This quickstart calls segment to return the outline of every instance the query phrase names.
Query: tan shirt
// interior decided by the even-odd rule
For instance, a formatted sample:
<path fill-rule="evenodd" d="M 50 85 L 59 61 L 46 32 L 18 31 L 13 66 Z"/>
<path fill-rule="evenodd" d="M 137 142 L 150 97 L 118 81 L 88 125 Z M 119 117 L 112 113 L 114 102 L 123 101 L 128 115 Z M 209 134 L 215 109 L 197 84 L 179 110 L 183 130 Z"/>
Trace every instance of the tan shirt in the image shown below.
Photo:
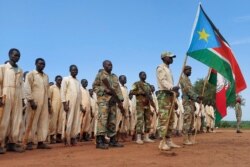
<path fill-rule="evenodd" d="M 12 67 L 8 62 L 7 64 L 1 65 L 0 68 L 0 97 L 4 95 L 5 95 L 9 94 L 9 90 L 11 89 L 15 89 L 15 92 L 19 92 L 18 94 L 19 97 L 24 98 L 23 91 L 23 82 L 22 78 L 23 72 L 21 68 L 17 67 L 18 68 Z"/>
<path fill-rule="evenodd" d="M 49 89 L 50 91 L 50 97 L 52 104 L 52 105 L 61 106 L 62 105 L 61 101 L 61 97 L 60 90 L 58 87 L 59 86 L 53 85 L 52 86 L 51 85 Z"/>
<path fill-rule="evenodd" d="M 163 63 L 164 64 L 162 64 L 158 66 L 156 71 L 157 79 L 158 89 L 161 90 L 171 90 L 173 87 L 174 82 L 173 79 L 172 73 L 170 69 L 167 65 Z"/>
<path fill-rule="evenodd" d="M 81 85 L 80 83 L 77 79 L 72 77 L 73 76 L 67 76 L 69 77 L 64 77 L 62 81 L 61 88 L 61 98 L 62 102 L 72 101 L 76 101 L 80 100 L 81 102 Z"/>
<path fill-rule="evenodd" d="M 30 72 L 26 75 L 25 86 L 24 84 L 25 92 L 25 96 L 28 101 L 31 100 L 35 100 L 35 102 L 37 102 L 42 103 L 39 105 L 44 105 L 42 104 L 46 101 L 44 100 L 48 100 L 49 88 L 49 79 L 47 75 L 47 74 L 44 73 L 42 74 L 35 70 L 34 70 Z"/>
<path fill-rule="evenodd" d="M 84 87 L 81 87 L 82 99 L 82 105 L 84 110 L 89 112 L 91 107 L 90 95 L 88 90 L 83 88 Z"/>
<path fill-rule="evenodd" d="M 214 118 L 214 108 L 211 106 L 206 105 L 205 109 L 207 116 L 209 116 L 213 118 Z"/>
<path fill-rule="evenodd" d="M 128 90 L 126 86 L 123 86 L 120 84 L 121 89 L 123 98 L 124 98 L 123 105 L 124 108 L 127 112 L 129 109 L 129 99 Z"/>

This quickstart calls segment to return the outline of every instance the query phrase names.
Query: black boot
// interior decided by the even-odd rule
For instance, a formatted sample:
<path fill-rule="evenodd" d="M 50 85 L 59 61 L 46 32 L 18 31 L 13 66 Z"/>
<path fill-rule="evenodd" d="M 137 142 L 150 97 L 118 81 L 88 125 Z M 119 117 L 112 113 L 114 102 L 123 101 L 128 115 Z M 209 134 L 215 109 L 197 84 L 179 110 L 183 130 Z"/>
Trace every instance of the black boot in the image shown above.
<path fill-rule="evenodd" d="M 105 140 L 104 136 L 99 135 L 97 136 L 96 137 L 96 148 L 99 149 L 108 149 L 108 145 L 107 147 L 104 142 Z"/>
<path fill-rule="evenodd" d="M 110 139 L 110 141 L 109 146 L 112 147 L 123 147 L 125 146 L 119 143 L 118 142 L 115 137 L 116 136 L 112 136 Z"/>

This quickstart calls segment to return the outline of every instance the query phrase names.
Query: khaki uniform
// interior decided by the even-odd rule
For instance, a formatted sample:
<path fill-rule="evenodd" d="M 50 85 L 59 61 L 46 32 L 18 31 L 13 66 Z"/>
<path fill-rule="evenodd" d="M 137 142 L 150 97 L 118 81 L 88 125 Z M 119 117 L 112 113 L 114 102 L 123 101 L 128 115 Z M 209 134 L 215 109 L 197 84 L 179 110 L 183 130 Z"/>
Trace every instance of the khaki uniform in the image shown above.
<path fill-rule="evenodd" d="M 159 91 L 157 91 L 157 97 L 159 109 L 159 123 L 158 127 L 159 131 L 161 137 L 166 137 L 166 136 L 170 137 L 173 129 L 174 121 L 174 114 L 172 114 L 170 118 L 169 123 L 168 129 L 166 129 L 166 125 L 167 121 L 169 118 L 169 114 L 170 110 L 173 100 L 173 94 L 170 90 L 173 88 L 174 84 L 172 73 L 170 69 L 167 65 L 163 63 L 157 67 L 156 73 L 157 77 L 157 82 Z"/>
<path fill-rule="evenodd" d="M 176 128 L 177 131 L 182 132 L 183 126 L 183 119 L 184 109 L 182 104 L 182 100 L 177 99 L 178 109 L 177 108 L 179 116 L 177 123 Z"/>
<path fill-rule="evenodd" d="M 106 86 L 103 82 L 103 79 L 107 79 L 109 83 L 109 84 L 115 91 L 118 97 L 123 102 L 123 98 L 120 86 L 119 85 L 118 79 L 116 75 L 107 73 L 104 69 L 102 71 L 98 73 L 93 84 L 93 89 L 97 96 L 98 110 L 98 117 L 97 132 L 97 136 L 105 136 L 112 137 L 116 135 L 116 117 L 117 109 L 116 104 L 117 103 L 112 100 L 111 99 L 111 95 L 105 93 Z"/>
<path fill-rule="evenodd" d="M 33 111 L 34 113 L 35 111 L 34 120 L 33 118 L 32 128 L 29 135 L 28 141 L 30 142 L 34 142 L 36 136 L 38 142 L 42 142 L 46 140 L 48 133 L 48 129 L 49 116 L 48 105 L 49 85 L 49 80 L 48 76 L 44 73 L 42 74 L 35 70 L 33 70 L 26 75 L 26 78 L 24 86 L 25 88 L 25 96 L 28 101 L 34 100 L 34 101 L 37 105 L 37 109 L 34 111 L 31 107 L 29 102 L 28 102 L 27 107 L 27 124 L 29 124 L 31 115 Z"/>
<path fill-rule="evenodd" d="M 89 92 L 88 90 L 83 88 L 84 87 L 81 87 L 82 99 L 82 105 L 84 110 L 86 111 L 84 117 L 82 117 L 83 115 L 82 111 L 80 114 L 79 128 L 82 128 L 83 132 L 89 132 L 90 130 L 91 124 L 90 126 L 91 122 L 91 104 Z"/>
<path fill-rule="evenodd" d="M 82 101 L 81 92 L 81 85 L 79 81 L 71 76 L 67 76 L 69 77 L 64 77 L 61 84 L 61 101 L 64 102 L 68 103 L 69 101 L 69 110 L 67 113 L 67 119 L 65 118 L 67 129 L 66 127 L 67 139 L 68 143 L 70 143 L 70 138 L 75 138 L 79 132 L 80 111 L 81 99 Z"/>
<path fill-rule="evenodd" d="M 20 123 L 21 125 L 22 117 L 22 109 L 23 87 L 23 79 L 22 81 L 23 72 L 21 68 L 17 67 L 18 68 L 12 67 L 9 63 L 2 65 L 0 67 L 0 96 L 2 97 L 6 96 L 5 103 L 3 110 L 2 120 L 0 120 L 0 141 L 1 147 L 3 147 L 5 143 L 5 138 L 8 136 L 10 144 L 11 143 L 17 143 L 19 135 Z"/>
<path fill-rule="evenodd" d="M 62 134 L 63 124 L 63 117 L 65 116 L 65 112 L 64 112 L 62 103 L 61 98 L 61 94 L 60 89 L 57 85 L 54 85 L 50 86 L 50 97 L 52 108 L 52 113 L 50 118 L 50 122 L 49 129 L 50 130 L 49 135 L 51 135 Z"/>
<path fill-rule="evenodd" d="M 124 98 L 123 105 L 125 112 L 125 118 L 122 114 L 119 109 L 118 107 L 117 114 L 117 124 L 116 127 L 118 132 L 120 122 L 121 122 L 120 133 L 127 133 L 129 129 L 129 99 L 127 87 L 125 86 L 120 85 L 123 97 Z"/>

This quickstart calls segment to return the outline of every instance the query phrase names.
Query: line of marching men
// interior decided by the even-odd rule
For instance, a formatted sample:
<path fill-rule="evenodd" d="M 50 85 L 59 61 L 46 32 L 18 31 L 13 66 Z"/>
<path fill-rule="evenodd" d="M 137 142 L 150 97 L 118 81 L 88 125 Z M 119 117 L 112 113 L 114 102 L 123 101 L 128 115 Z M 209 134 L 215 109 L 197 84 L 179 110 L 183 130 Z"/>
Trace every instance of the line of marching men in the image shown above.
<path fill-rule="evenodd" d="M 41 58 L 36 58 L 35 63 L 36 69 L 32 71 L 23 73 L 22 69 L 17 64 L 21 56 L 18 49 L 12 48 L 9 52 L 9 60 L 4 64 L 0 66 L 0 155 L 7 151 L 22 152 L 25 150 L 32 150 L 35 144 L 38 149 L 50 149 L 48 142 L 52 144 L 65 142 L 68 145 L 76 145 L 77 141 L 88 141 L 96 135 L 98 127 L 102 127 L 98 121 L 100 119 L 100 109 L 97 104 L 98 98 L 93 89 L 87 89 L 88 83 L 87 79 L 82 79 L 80 83 L 77 79 L 78 69 L 76 65 L 71 65 L 69 68 L 70 76 L 64 77 L 59 75 L 55 77 L 55 84 L 49 85 L 49 80 L 48 75 L 43 72 L 45 65 L 45 60 Z M 119 108 L 116 110 L 115 121 L 116 140 L 124 141 L 128 141 L 129 136 L 133 136 L 131 140 L 135 140 L 137 144 L 142 144 L 145 142 L 151 142 L 158 137 L 162 137 L 157 130 L 158 124 L 159 108 L 154 86 L 150 84 L 150 88 L 141 99 L 148 98 L 152 101 L 149 108 L 145 110 L 144 102 L 141 103 L 144 108 L 143 116 L 137 111 L 140 110 L 138 101 L 141 95 L 135 93 L 134 85 L 145 91 L 144 88 L 140 87 L 140 82 L 146 81 L 146 72 L 139 72 L 140 81 L 133 84 L 130 94 L 126 86 L 127 79 L 125 75 L 119 76 L 119 89 L 121 90 L 123 99 L 122 103 L 124 112 L 121 112 Z M 210 128 L 213 132 L 214 124 L 214 111 L 211 103 L 205 106 L 197 101 L 195 104 L 196 111 L 194 117 L 193 128 L 203 132 L 203 127 L 202 123 L 206 121 L 207 133 Z M 173 130 L 175 135 L 179 136 L 182 132 L 184 111 L 181 100 L 177 99 L 178 107 L 174 112 L 174 119 Z M 109 140 L 109 136 L 105 136 L 105 140 Z M 103 71 L 101 69 L 96 77 Z"/>

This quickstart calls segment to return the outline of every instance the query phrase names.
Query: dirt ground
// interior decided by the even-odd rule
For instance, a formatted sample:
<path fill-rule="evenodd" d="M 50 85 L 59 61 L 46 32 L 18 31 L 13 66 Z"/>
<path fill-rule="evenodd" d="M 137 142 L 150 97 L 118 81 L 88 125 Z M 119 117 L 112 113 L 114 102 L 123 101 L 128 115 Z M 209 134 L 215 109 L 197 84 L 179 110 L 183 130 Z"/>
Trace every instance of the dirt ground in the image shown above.
<path fill-rule="evenodd" d="M 66 147 L 61 144 L 52 145 L 53 149 L 49 150 L 39 150 L 27 151 L 24 153 L 7 153 L 3 155 L 0 155 L 0 167 L 23 166 L 44 166 L 48 167 L 61 166 L 90 166 L 115 167 L 117 166 L 122 167 L 133 166 L 138 167 L 145 166 L 149 167 L 153 166 L 158 167 L 162 166 L 169 167 L 198 167 L 202 166 L 207 167 L 250 167 L 250 130 L 246 130 L 239 134 L 235 133 L 235 130 L 230 130 L 218 129 L 217 133 L 199 134 L 196 138 L 197 144 L 193 146 L 186 146 L 182 148 L 172 150 L 176 155 L 164 152 L 160 152 L 157 148 L 159 140 L 155 143 L 146 144 L 142 145 L 138 145 L 132 142 L 126 142 L 124 148 L 120 148 L 104 150 L 95 149 L 93 142 L 82 143 L 78 143 L 78 145 L 73 147 Z M 179 137 L 172 138 L 177 144 L 181 144 L 183 138 Z"/>

